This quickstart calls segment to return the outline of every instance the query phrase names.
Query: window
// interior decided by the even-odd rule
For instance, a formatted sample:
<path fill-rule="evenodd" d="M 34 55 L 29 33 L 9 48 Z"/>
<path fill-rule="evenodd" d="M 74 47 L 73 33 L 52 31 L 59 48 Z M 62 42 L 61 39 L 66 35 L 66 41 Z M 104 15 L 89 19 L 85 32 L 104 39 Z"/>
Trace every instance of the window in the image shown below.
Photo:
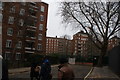
<path fill-rule="evenodd" d="M 19 26 L 23 26 L 24 25 L 24 21 L 25 20 L 21 19 L 19 21 Z"/>
<path fill-rule="evenodd" d="M 11 58 L 11 53 L 9 52 L 5 52 L 5 58 L 6 60 L 10 60 Z"/>
<path fill-rule="evenodd" d="M 2 2 L 0 0 L 0 9 L 2 9 Z"/>
<path fill-rule="evenodd" d="M 41 6 L 41 12 L 44 12 L 45 7 L 43 6 Z"/>
<path fill-rule="evenodd" d="M 10 9 L 11 14 L 12 13 L 15 13 L 15 6 L 12 6 Z"/>
<path fill-rule="evenodd" d="M 22 30 L 19 30 L 17 35 L 20 36 L 22 36 Z"/>
<path fill-rule="evenodd" d="M 20 60 L 21 58 L 21 54 L 22 53 L 18 52 L 16 54 L 16 60 Z"/>
<path fill-rule="evenodd" d="M 20 13 L 18 14 L 23 15 L 25 14 L 25 9 L 20 9 Z"/>
<path fill-rule="evenodd" d="M 40 15 L 40 21 L 44 21 L 44 16 L 42 15 Z"/>
<path fill-rule="evenodd" d="M 7 48 L 11 48 L 12 42 L 12 40 L 7 40 L 6 42 L 6 46 Z"/>
<path fill-rule="evenodd" d="M 38 36 L 38 40 L 42 40 L 42 34 L 39 34 Z"/>
<path fill-rule="evenodd" d="M 38 44 L 38 50 L 42 50 L 42 45 L 40 44 Z"/>
<path fill-rule="evenodd" d="M 13 34 L 13 29 L 12 28 L 8 28 L 7 31 L 7 35 L 12 36 Z"/>
<path fill-rule="evenodd" d="M 17 48 L 21 48 L 22 46 L 22 41 L 18 41 L 17 46 Z"/>
<path fill-rule="evenodd" d="M 13 24 L 14 22 L 14 17 L 10 16 L 9 17 L 8 22 L 9 24 Z"/>
<path fill-rule="evenodd" d="M 43 30 L 43 24 L 40 24 L 39 26 L 39 30 Z"/>
<path fill-rule="evenodd" d="M 2 22 L 3 15 L 1 13 L 0 16 L 0 22 Z"/>

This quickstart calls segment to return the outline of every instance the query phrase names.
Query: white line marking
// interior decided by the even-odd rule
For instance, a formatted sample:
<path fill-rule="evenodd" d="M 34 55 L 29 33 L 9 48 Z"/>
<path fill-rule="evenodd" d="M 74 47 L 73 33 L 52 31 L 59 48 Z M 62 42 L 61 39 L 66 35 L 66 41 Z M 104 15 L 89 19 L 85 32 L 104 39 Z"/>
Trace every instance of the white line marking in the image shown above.
<path fill-rule="evenodd" d="M 94 68 L 95 67 L 92 67 L 88 74 L 84 77 L 84 80 L 86 80 L 86 78 L 90 75 Z"/>

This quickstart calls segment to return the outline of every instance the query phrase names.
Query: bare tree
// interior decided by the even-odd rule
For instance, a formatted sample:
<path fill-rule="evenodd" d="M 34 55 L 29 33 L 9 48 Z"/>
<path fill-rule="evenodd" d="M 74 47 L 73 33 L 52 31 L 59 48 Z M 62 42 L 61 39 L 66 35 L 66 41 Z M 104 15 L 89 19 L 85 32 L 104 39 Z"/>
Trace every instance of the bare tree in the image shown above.
<path fill-rule="evenodd" d="M 108 42 L 109 38 L 119 31 L 120 29 L 120 2 L 62 2 L 60 5 L 60 10 L 61 8 L 60 12 L 63 19 L 63 22 L 69 24 L 73 24 L 80 27 L 87 33 L 91 40 L 94 44 L 100 51 L 99 59 L 98 62 L 98 66 L 102 66 L 102 62 L 103 58 L 106 54 L 107 52 Z M 73 27 L 75 27 L 74 25 Z"/>

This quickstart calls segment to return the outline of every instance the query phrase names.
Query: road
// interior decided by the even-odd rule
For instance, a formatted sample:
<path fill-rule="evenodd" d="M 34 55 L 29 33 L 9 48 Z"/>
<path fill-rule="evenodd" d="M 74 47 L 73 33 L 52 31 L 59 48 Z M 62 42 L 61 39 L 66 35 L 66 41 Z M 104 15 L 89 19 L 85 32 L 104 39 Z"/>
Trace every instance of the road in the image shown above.
<path fill-rule="evenodd" d="M 91 68 L 91 66 L 87 66 L 77 65 L 71 65 L 73 69 L 75 74 L 75 78 L 81 80 L 85 77 L 90 70 Z M 29 74 L 31 73 L 29 72 L 25 72 L 21 73 L 13 74 L 9 75 L 10 80 L 30 80 Z M 57 79 L 57 75 L 58 69 L 57 67 L 52 67 L 52 71 L 53 79 Z"/>

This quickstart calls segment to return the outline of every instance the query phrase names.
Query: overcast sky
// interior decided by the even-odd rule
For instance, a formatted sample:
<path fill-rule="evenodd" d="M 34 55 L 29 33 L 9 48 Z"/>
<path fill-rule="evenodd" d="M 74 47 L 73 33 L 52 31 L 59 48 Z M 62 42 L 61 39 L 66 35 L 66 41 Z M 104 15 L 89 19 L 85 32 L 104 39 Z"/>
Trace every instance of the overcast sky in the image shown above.
<path fill-rule="evenodd" d="M 70 35 L 72 38 L 73 34 L 74 34 L 78 32 L 79 31 L 81 30 L 76 29 L 78 30 L 74 30 L 69 27 L 65 28 L 65 27 L 66 26 L 61 23 L 62 19 L 60 16 L 60 15 L 57 14 L 59 10 L 59 6 L 60 0 L 58 1 L 59 0 L 54 1 L 56 0 L 41 0 L 49 4 L 48 11 L 48 19 L 47 30 L 48 28 L 47 32 L 47 36 L 52 37 L 58 36 L 59 37 L 65 35 Z M 119 30 L 118 36 L 120 37 L 120 32 Z M 115 1 L 119 1 L 117 0 L 115 0 Z M 106 0 L 101 0 L 104 1 Z M 85 0 L 87 1 L 89 0 Z M 112 0 L 110 0 L 112 1 L 114 1 Z"/>
<path fill-rule="evenodd" d="M 46 0 L 42 0 L 45 2 L 49 4 L 48 11 L 48 17 L 47 30 L 47 36 L 52 37 L 58 36 L 59 37 L 65 35 L 70 35 L 72 38 L 72 35 L 76 33 L 76 30 L 73 30 L 73 29 L 69 27 L 65 28 L 65 25 L 61 23 L 62 19 L 58 13 L 59 9 L 59 2 L 57 2 L 49 0 L 50 1 Z"/>

